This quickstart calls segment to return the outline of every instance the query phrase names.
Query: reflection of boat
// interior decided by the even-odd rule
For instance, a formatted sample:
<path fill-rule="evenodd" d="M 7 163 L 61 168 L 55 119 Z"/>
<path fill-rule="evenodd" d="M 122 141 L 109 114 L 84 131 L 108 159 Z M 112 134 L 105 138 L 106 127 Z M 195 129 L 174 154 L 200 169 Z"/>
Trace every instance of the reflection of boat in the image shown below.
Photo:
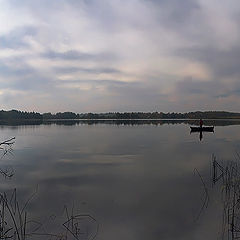
<path fill-rule="evenodd" d="M 191 132 L 214 132 L 214 127 L 189 127 L 191 128 Z"/>

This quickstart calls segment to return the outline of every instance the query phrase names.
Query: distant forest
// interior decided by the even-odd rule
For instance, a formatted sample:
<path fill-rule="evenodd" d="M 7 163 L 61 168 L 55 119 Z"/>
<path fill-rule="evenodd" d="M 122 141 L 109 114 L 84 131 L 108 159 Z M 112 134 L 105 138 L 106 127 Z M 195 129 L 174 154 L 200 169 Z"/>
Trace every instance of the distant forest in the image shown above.
<path fill-rule="evenodd" d="M 78 113 L 78 114 L 71 112 L 59 112 L 55 114 L 49 113 L 43 113 L 43 114 L 35 112 L 29 112 L 14 110 L 8 111 L 0 110 L 0 120 L 39 120 L 74 119 L 94 119 L 92 120 L 101 119 L 159 119 L 201 119 L 199 118 L 206 119 L 240 119 L 240 113 L 229 112 L 223 111 L 208 111 L 202 112 L 200 111 L 184 113 L 178 113 L 148 112 L 126 112 L 122 113 L 118 112 L 100 113 Z"/>

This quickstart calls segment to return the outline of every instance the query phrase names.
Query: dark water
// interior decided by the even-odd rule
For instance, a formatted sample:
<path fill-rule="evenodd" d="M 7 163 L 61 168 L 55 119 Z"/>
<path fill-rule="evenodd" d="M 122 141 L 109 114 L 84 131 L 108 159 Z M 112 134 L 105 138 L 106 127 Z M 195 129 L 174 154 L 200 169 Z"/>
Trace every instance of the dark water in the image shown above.
<path fill-rule="evenodd" d="M 54 124 L 45 125 L 1 126 L 1 140 L 16 136 L 16 142 L 13 147 L 13 155 L 7 155 L 1 161 L 1 168 L 11 167 L 14 171 L 14 175 L 11 179 L 1 177 L 1 191 L 10 195 L 11 191 L 16 188 L 19 205 L 23 206 L 32 194 L 37 192 L 26 207 L 28 221 L 27 228 L 28 233 L 34 233 L 28 239 L 90 239 L 94 237 L 91 232 L 97 233 L 96 239 L 113 240 L 132 240 L 159 239 L 164 240 L 221 239 L 221 228 L 222 211 L 221 200 L 217 190 L 211 186 L 209 170 L 213 153 L 221 160 L 233 160 L 240 148 L 240 125 L 216 126 L 214 133 L 205 133 L 200 143 L 198 134 L 190 134 L 189 125 L 183 123 L 158 125 L 150 124 L 125 125 L 108 124 L 104 123 L 89 125 L 85 123 L 79 123 L 75 125 Z M 66 229 L 63 224 L 70 218 L 66 213 L 66 209 L 70 215 L 76 217 L 79 225 L 83 224 L 81 233 L 75 238 L 68 231 L 67 238 L 60 237 L 66 234 Z M 200 178 L 194 169 L 198 170 L 208 189 L 210 201 L 207 208 L 199 214 L 203 203 L 204 189 Z M 36 232 L 35 227 L 42 225 Z"/>

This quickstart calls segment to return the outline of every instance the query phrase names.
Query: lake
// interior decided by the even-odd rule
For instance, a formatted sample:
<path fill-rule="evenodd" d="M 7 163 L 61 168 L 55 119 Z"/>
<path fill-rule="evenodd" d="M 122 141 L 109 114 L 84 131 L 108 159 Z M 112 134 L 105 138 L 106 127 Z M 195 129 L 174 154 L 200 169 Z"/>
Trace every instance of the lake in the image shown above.
<path fill-rule="evenodd" d="M 230 161 L 235 159 L 240 149 L 240 124 L 236 122 L 213 121 L 215 133 L 203 133 L 203 140 L 199 142 L 199 135 L 195 133 L 190 134 L 190 121 L 133 122 L 129 121 L 114 123 L 114 121 L 77 122 L 55 123 L 28 125 L 0 125 L 1 141 L 16 136 L 12 154 L 6 154 L 1 161 L 1 169 L 13 171 L 13 176 L 9 178 L 0 175 L 1 191 L 5 193 L 16 217 L 19 208 L 26 212 L 26 236 L 30 239 L 65 239 L 144 240 L 148 239 L 157 240 L 181 240 L 220 239 L 222 235 L 222 227 L 223 211 L 221 199 L 221 186 L 213 186 L 210 174 L 213 153 L 219 161 Z M 203 206 L 207 187 L 209 200 L 207 206 Z M 7 220 L 11 222 L 11 215 Z"/>

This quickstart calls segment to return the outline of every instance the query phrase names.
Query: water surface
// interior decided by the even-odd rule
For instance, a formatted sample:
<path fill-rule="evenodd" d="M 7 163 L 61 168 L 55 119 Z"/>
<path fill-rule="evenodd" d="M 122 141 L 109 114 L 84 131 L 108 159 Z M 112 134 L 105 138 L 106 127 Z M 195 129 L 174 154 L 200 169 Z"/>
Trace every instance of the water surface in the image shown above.
<path fill-rule="evenodd" d="M 32 235 L 29 239 L 60 239 L 59 236 L 66 233 L 66 229 L 63 225 L 68 219 L 66 215 L 66 207 L 73 216 L 88 215 L 95 219 L 99 228 L 95 239 L 115 240 L 152 239 L 170 240 L 217 239 L 221 237 L 221 221 L 222 215 L 221 200 L 217 191 L 211 187 L 209 169 L 213 153 L 221 160 L 233 160 L 240 148 L 240 125 L 216 126 L 214 133 L 205 133 L 201 142 L 197 134 L 190 134 L 189 124 L 182 122 L 175 124 L 115 124 L 111 123 L 89 124 L 85 122 L 79 122 L 75 124 L 51 124 L 6 126 L 2 125 L 0 129 L 2 140 L 15 136 L 14 154 L 5 156 L 1 161 L 1 168 L 11 167 L 14 171 L 14 176 L 10 179 L 2 177 L 1 182 L 1 190 L 10 194 L 12 189 L 17 188 L 17 197 L 21 206 L 25 203 L 32 193 L 37 192 L 27 206 L 28 218 L 44 225 L 34 233 L 43 234 L 53 234 L 57 237 Z M 200 178 L 195 169 L 200 173 L 209 190 L 210 201 L 207 208 L 200 215 L 204 194 L 204 189 Z M 87 235 L 81 234 L 78 239 L 88 239 Z M 67 239 L 76 239 L 69 232 Z M 29 232 L 33 228 L 29 223 Z"/>

